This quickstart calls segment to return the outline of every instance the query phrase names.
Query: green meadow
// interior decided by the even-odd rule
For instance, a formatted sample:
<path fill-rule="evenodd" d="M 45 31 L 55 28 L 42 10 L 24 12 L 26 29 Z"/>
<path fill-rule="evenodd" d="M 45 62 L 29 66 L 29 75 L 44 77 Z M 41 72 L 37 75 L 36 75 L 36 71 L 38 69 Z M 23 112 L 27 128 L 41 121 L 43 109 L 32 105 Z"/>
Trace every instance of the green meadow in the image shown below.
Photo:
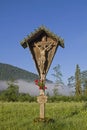
<path fill-rule="evenodd" d="M 87 130 L 87 102 L 63 102 L 61 101 L 57 103 L 47 103 L 45 108 L 46 110 L 46 117 L 50 118 L 54 120 L 53 122 L 34 122 L 34 119 L 38 117 L 39 117 L 39 104 L 34 102 L 33 103 L 25 102 L 0 102 L 0 130 Z"/>

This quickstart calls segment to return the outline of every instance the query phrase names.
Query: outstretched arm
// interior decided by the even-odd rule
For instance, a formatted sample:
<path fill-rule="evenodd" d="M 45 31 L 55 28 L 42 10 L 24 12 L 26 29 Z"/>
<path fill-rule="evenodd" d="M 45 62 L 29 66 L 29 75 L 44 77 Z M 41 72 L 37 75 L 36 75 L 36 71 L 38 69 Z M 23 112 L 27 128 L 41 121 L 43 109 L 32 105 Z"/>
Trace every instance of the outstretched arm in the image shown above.
<path fill-rule="evenodd" d="M 44 50 L 44 51 L 50 49 L 50 48 L 52 45 L 52 43 L 49 43 L 51 44 L 47 46 Z"/>

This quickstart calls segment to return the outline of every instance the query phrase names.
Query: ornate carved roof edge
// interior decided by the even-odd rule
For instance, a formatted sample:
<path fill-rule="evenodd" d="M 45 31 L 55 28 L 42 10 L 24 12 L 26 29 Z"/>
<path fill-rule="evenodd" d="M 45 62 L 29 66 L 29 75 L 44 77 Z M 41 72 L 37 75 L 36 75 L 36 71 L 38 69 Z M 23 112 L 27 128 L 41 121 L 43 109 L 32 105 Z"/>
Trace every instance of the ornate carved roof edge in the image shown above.
<path fill-rule="evenodd" d="M 29 35 L 20 42 L 20 43 L 23 47 L 24 48 L 28 47 L 27 44 L 27 42 L 30 43 L 39 36 L 39 34 L 43 32 L 43 31 L 50 37 L 54 39 L 58 42 L 60 46 L 64 48 L 64 39 L 63 39 L 52 32 L 44 26 L 40 26 L 37 30 L 36 28 L 35 31 L 30 33 L 30 35 Z"/>

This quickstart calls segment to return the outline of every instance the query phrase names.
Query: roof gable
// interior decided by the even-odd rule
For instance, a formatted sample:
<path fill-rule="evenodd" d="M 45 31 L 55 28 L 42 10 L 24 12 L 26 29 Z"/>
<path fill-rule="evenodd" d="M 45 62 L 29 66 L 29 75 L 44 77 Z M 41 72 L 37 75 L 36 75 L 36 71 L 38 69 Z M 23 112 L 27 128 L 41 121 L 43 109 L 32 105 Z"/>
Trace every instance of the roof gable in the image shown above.
<path fill-rule="evenodd" d="M 23 39 L 25 40 L 21 41 L 21 44 L 23 47 L 24 48 L 28 47 L 27 43 L 30 44 L 36 42 L 34 41 L 38 41 L 41 40 L 43 36 L 45 36 L 49 37 L 55 41 L 58 42 L 59 45 L 64 48 L 64 41 L 65 40 L 61 39 L 62 38 L 58 36 L 52 32 L 50 32 L 50 30 L 43 26 L 39 27 L 38 29 L 34 29 L 36 30 L 25 38 Z"/>

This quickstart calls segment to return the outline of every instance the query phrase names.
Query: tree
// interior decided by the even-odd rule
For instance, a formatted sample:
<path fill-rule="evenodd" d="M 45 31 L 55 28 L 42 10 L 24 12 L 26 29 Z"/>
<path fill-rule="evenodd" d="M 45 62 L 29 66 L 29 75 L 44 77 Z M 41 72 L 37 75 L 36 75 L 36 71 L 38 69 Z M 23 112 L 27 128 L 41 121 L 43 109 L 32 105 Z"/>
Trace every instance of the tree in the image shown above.
<path fill-rule="evenodd" d="M 68 84 L 67 85 L 71 88 L 75 86 L 75 78 L 76 77 L 72 76 L 68 78 Z"/>
<path fill-rule="evenodd" d="M 60 65 L 59 64 L 53 68 L 54 74 L 51 74 L 54 76 L 55 80 L 55 85 L 53 91 L 53 92 L 55 96 L 58 95 L 58 86 L 63 84 L 62 78 L 62 74 L 60 70 Z"/>
<path fill-rule="evenodd" d="M 9 85 L 8 88 L 1 93 L 1 100 L 8 101 L 17 101 L 18 100 L 19 92 L 19 87 L 18 86 L 11 83 L 12 84 L 7 84 Z"/>
<path fill-rule="evenodd" d="M 76 65 L 75 78 L 75 88 L 76 92 L 75 90 L 75 95 L 78 96 L 82 95 L 81 82 L 80 69 L 78 64 Z"/>
<path fill-rule="evenodd" d="M 84 95 L 87 96 L 87 80 L 85 80 L 84 89 Z"/>

